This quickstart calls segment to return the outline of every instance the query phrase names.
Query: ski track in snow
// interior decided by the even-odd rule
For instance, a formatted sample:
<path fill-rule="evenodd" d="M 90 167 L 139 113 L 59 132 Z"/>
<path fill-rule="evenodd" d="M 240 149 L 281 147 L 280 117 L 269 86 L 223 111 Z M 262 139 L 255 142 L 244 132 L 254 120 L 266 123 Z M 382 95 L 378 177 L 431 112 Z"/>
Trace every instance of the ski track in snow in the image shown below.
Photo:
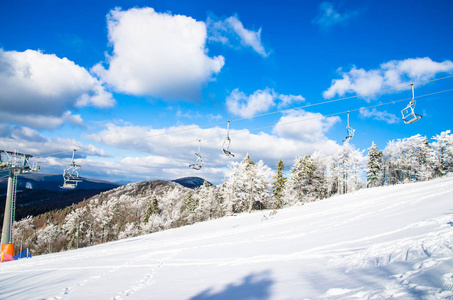
<path fill-rule="evenodd" d="M 305 292 L 303 283 L 319 270 L 331 274 L 330 286 L 307 292 L 308 299 L 453 299 L 453 211 L 451 206 L 453 198 L 453 177 L 431 182 L 376 188 L 357 192 L 282 210 L 271 216 L 271 211 L 240 215 L 82 249 L 40 256 L 30 259 L 0 265 L 0 298 L 23 299 L 36 299 L 37 295 L 27 291 L 26 284 L 17 293 L 13 290 L 2 292 L 1 279 L 8 279 L 8 275 L 42 278 L 63 272 L 66 279 L 51 289 L 41 289 L 39 299 L 76 299 L 85 298 L 89 295 L 95 298 L 120 300 L 125 299 L 168 299 L 188 299 L 205 289 L 205 285 L 191 281 L 194 270 L 215 272 L 199 278 L 210 282 L 220 290 L 219 282 L 235 287 L 231 280 L 238 281 L 236 271 L 223 276 L 216 270 L 241 270 L 247 274 L 253 274 L 257 268 L 269 267 L 276 287 L 268 299 L 301 299 L 293 296 Z M 181 273 L 183 286 L 191 287 L 191 292 L 183 297 L 173 290 L 173 282 L 167 278 L 169 272 Z M 285 266 L 302 270 L 287 278 Z M 364 285 L 350 280 L 352 278 L 366 278 L 369 283 Z M 103 288 L 102 298 L 89 294 Z M 323 279 L 313 281 L 322 286 Z M 163 294 L 162 285 L 170 290 Z"/>

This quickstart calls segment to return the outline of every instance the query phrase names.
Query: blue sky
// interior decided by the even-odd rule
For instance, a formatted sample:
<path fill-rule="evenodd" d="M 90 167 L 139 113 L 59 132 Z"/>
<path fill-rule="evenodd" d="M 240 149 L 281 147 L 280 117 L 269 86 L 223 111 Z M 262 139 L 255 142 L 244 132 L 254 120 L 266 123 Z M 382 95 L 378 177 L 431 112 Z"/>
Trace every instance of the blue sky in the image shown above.
<path fill-rule="evenodd" d="M 78 148 L 76 159 L 82 166 L 82 176 L 111 180 L 173 179 L 185 176 L 200 176 L 219 184 L 229 163 L 241 160 L 248 152 L 254 160 L 261 160 L 273 167 L 281 157 L 289 170 L 295 157 L 320 151 L 330 155 L 339 149 L 346 134 L 346 111 L 350 110 L 350 123 L 356 131 L 350 143 L 359 149 L 366 149 L 374 142 L 383 150 L 388 140 L 408 137 L 419 133 L 429 137 L 451 128 L 452 123 L 448 114 L 452 110 L 453 78 L 438 79 L 453 75 L 453 42 L 451 38 L 453 6 L 451 1 L 158 1 L 1 1 L 0 9 L 0 149 L 15 150 L 35 155 L 44 172 L 59 173 L 68 164 L 72 149 Z M 415 97 L 443 92 L 417 99 L 416 112 L 424 116 L 421 120 L 409 125 L 402 123 L 401 112 L 412 97 L 409 83 L 415 83 Z M 228 119 L 230 123 L 231 150 L 237 157 L 227 159 L 221 150 Z M 195 160 L 194 152 L 198 150 L 199 139 L 205 164 L 199 172 L 187 166 Z M 335 101 L 342 98 L 370 93 L 370 95 Z M 394 104 L 373 106 L 399 100 Z"/>

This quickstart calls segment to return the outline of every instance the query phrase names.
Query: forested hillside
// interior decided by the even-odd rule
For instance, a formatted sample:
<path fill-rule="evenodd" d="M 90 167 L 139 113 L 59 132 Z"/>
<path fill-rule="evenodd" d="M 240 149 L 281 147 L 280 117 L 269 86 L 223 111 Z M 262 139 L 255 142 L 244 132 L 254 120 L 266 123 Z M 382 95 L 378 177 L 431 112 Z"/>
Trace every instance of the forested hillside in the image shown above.
<path fill-rule="evenodd" d="M 158 180 L 134 183 L 97 195 L 77 205 L 33 218 L 27 218 L 15 223 L 13 232 L 16 247 L 29 247 L 36 254 L 88 246 L 110 241 L 182 226 L 237 213 L 263 209 L 275 209 L 300 204 L 354 191 L 361 188 L 428 180 L 442 176 L 453 171 L 453 137 L 449 130 L 433 137 L 431 141 L 425 137 L 417 135 L 405 139 L 388 142 L 387 147 L 381 151 L 373 143 L 367 152 L 355 149 L 347 143 L 333 156 L 327 156 L 319 152 L 296 158 L 289 172 L 284 172 L 284 165 L 282 161 L 278 161 L 275 172 L 261 161 L 255 163 L 248 154 L 241 162 L 232 163 L 222 184 L 218 186 L 213 186 L 207 183 L 193 190 L 184 187 L 176 183 Z"/>
<path fill-rule="evenodd" d="M 71 190 L 64 190 L 59 187 L 63 182 L 63 178 L 61 174 L 49 174 L 37 172 L 29 174 L 22 174 L 17 177 L 17 186 L 16 201 L 15 220 L 20 220 L 30 215 L 35 216 L 54 210 L 64 208 L 80 202 L 102 192 L 120 186 L 120 184 L 96 179 L 85 178 L 79 184 L 77 189 Z M 3 220 L 4 210 L 4 206 L 6 201 L 6 197 L 8 177 L 8 173 L 3 174 L 7 174 L 0 179 L 0 220 Z"/>

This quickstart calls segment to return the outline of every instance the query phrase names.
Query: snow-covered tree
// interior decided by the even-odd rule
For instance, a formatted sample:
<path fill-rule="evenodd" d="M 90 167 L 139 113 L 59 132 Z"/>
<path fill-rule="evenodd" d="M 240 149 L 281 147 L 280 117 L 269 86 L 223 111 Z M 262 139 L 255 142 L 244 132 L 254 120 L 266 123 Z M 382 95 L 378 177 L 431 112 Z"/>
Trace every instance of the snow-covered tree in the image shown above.
<path fill-rule="evenodd" d="M 272 170 L 261 161 L 256 164 L 252 161 L 248 153 L 245 158 L 239 163 L 235 162 L 230 166 L 231 170 L 227 174 L 226 191 L 227 201 L 226 205 L 230 209 L 232 213 L 242 212 L 246 211 L 251 212 L 252 209 L 261 209 L 267 207 L 269 207 L 270 197 L 269 191 L 271 187 Z"/>
<path fill-rule="evenodd" d="M 134 222 L 131 222 L 127 223 L 123 231 L 120 232 L 118 236 L 118 239 L 123 239 L 140 235 L 140 234 L 142 230 L 141 225 Z"/>
<path fill-rule="evenodd" d="M 326 176 L 327 171 L 328 159 L 326 155 L 323 152 L 315 151 L 311 157 L 316 168 L 313 174 L 313 189 L 316 199 L 323 199 L 328 196 L 327 192 L 328 190 Z"/>
<path fill-rule="evenodd" d="M 453 172 L 453 135 L 451 134 L 451 130 L 447 130 L 431 138 L 435 141 L 432 144 L 434 150 L 436 151 L 436 155 L 438 160 L 438 166 L 436 170 L 437 176 L 443 176 L 449 172 Z"/>
<path fill-rule="evenodd" d="M 50 223 L 39 230 L 38 229 L 37 236 L 37 247 L 47 251 L 47 253 L 52 253 L 53 246 L 55 242 L 61 235 L 61 230 L 56 224 Z"/>
<path fill-rule="evenodd" d="M 148 223 L 150 216 L 156 214 L 160 214 L 161 212 L 160 208 L 159 210 L 159 205 L 157 197 L 155 193 L 153 193 L 153 194 L 150 200 L 149 199 L 147 210 L 144 216 L 144 221 L 143 221 L 145 224 Z"/>
<path fill-rule="evenodd" d="M 79 243 L 84 233 L 88 227 L 88 223 L 86 222 L 87 218 L 87 207 L 82 207 L 84 208 L 79 208 L 74 210 L 66 216 L 65 221 L 63 225 L 63 229 L 65 232 L 70 242 L 69 247 L 72 248 L 72 247 L 79 248 Z"/>
<path fill-rule="evenodd" d="M 216 192 L 216 188 L 210 184 L 205 180 L 202 186 L 198 187 L 195 191 L 195 196 L 198 200 L 198 206 L 195 211 L 197 221 L 201 221 L 208 220 L 222 215 L 222 207 L 217 196 Z"/>
<path fill-rule="evenodd" d="M 348 143 L 346 143 L 330 158 L 330 166 L 328 180 L 329 195 L 336 194 L 336 193 L 343 194 L 359 189 L 361 186 L 361 179 L 363 168 L 362 164 L 364 159 L 363 152 L 355 149 Z"/>
<path fill-rule="evenodd" d="M 368 152 L 367 177 L 367 187 L 375 187 L 381 185 L 381 177 L 382 161 L 383 153 L 378 148 L 373 141 L 372 144 L 370 148 L 368 148 Z"/>
<path fill-rule="evenodd" d="M 402 179 L 402 166 L 400 146 L 401 142 L 400 141 L 390 140 L 387 144 L 383 151 L 383 165 L 384 171 L 383 175 L 384 177 L 384 181 L 386 184 L 393 185 L 399 183 Z"/>
<path fill-rule="evenodd" d="M 345 143 L 331 158 L 331 163 L 329 177 L 330 187 L 329 185 L 330 190 L 329 193 L 330 195 L 338 193 L 340 194 L 344 194 L 348 192 L 348 182 L 350 174 L 351 163 L 350 158 L 350 153 L 352 149 L 349 143 Z"/>
<path fill-rule="evenodd" d="M 438 160 L 435 152 L 429 143 L 429 140 L 425 137 L 420 135 L 416 135 L 409 139 L 413 153 L 412 176 L 417 181 L 423 181 L 431 179 L 434 177 L 435 171 L 438 167 Z"/>
<path fill-rule="evenodd" d="M 275 176 L 272 178 L 274 179 L 273 186 L 273 194 L 275 203 L 274 204 L 274 209 L 278 209 L 282 208 L 283 204 L 283 199 L 286 181 L 287 180 L 284 176 L 283 172 L 285 167 L 283 161 L 280 159 L 276 166 L 277 172 Z"/>
<path fill-rule="evenodd" d="M 310 155 L 305 155 L 304 157 L 300 157 L 296 158 L 290 174 L 288 180 L 285 191 L 285 204 L 291 205 L 297 203 L 302 203 L 312 201 L 316 198 L 316 190 L 314 186 L 314 180 L 315 176 L 316 166 L 313 160 Z"/>
<path fill-rule="evenodd" d="M 423 180 L 428 180 L 434 177 L 436 171 L 439 167 L 439 161 L 427 138 L 418 134 L 411 137 L 397 140 L 389 141 L 383 152 L 384 154 L 383 162 L 386 179 L 385 179 L 388 184 L 392 184 Z"/>
<path fill-rule="evenodd" d="M 31 216 L 27 216 L 27 217 L 13 223 L 12 238 L 15 244 L 19 244 L 20 246 L 20 252 L 22 252 L 24 248 L 28 248 L 32 238 L 34 234 L 34 230 L 33 217 Z"/>
<path fill-rule="evenodd" d="M 114 217 L 115 213 L 115 201 L 104 201 L 102 193 L 99 197 L 93 198 L 89 205 L 89 209 L 91 213 L 92 219 L 90 223 L 90 227 L 88 230 L 88 234 L 91 238 L 93 243 L 101 243 L 109 241 L 111 236 L 110 232 L 110 228 L 113 228 L 115 221 Z"/>
<path fill-rule="evenodd" d="M 158 202 L 159 204 L 159 208 L 161 211 L 162 219 L 164 228 L 166 229 L 178 227 L 184 224 L 183 219 L 184 199 L 186 198 L 185 193 L 180 189 L 176 187 L 171 188 L 164 192 Z"/>

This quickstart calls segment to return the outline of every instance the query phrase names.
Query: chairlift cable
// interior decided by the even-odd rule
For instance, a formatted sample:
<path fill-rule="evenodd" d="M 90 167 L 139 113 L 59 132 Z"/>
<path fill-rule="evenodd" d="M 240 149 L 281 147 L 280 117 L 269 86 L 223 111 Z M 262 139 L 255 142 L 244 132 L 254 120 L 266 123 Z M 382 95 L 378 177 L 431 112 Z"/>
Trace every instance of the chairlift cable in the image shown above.
<path fill-rule="evenodd" d="M 236 135 L 248 132 L 258 131 L 262 130 L 296 123 L 330 117 L 348 113 L 349 112 L 355 112 L 364 109 L 374 108 L 387 105 L 394 104 L 405 101 L 411 100 L 413 97 L 395 100 L 365 107 L 361 107 L 356 109 L 349 109 L 345 111 L 324 115 L 308 118 L 306 118 L 294 121 L 276 124 L 257 128 L 237 130 L 237 131 L 232 133 L 230 132 L 227 134 L 232 135 Z M 195 140 L 186 141 L 178 143 L 159 146 L 153 148 L 155 149 L 172 147 L 197 142 L 201 143 L 201 141 L 206 140 L 218 139 L 224 137 L 224 135 L 218 135 L 214 136 L 205 138 L 199 138 Z M 414 97 L 416 99 L 440 94 L 453 91 L 453 89 L 449 89 L 440 91 Z M 55 155 L 67 153 L 70 151 L 63 151 L 59 152 L 45 155 L 35 156 L 35 158 Z M 148 147 L 145 149 L 138 149 L 133 151 L 144 151 L 150 148 Z M 224 122 L 218 124 L 224 124 Z M 72 150 L 78 150 L 77 148 Z"/>
<path fill-rule="evenodd" d="M 436 79 L 415 83 L 403 85 L 398 87 L 381 90 L 374 92 L 367 93 L 358 95 L 350 96 L 337 99 L 320 102 L 319 103 L 309 104 L 302 106 L 286 109 L 261 114 L 237 119 L 230 120 L 230 122 L 235 122 L 269 115 L 294 110 L 310 107 L 326 104 L 337 102 L 341 101 L 355 98 L 359 98 L 376 94 L 404 88 L 408 87 L 412 85 L 419 85 L 429 83 L 435 81 L 451 78 L 453 78 L 453 75 L 448 76 Z"/>
<path fill-rule="evenodd" d="M 50 156 L 54 156 L 62 154 L 71 153 L 72 153 L 74 149 L 75 150 L 80 152 L 80 149 L 73 148 L 73 149 L 66 151 L 59 152 L 47 154 L 39 155 L 34 156 L 34 158 L 37 158 Z"/>
<path fill-rule="evenodd" d="M 182 132 L 191 131 L 197 129 L 201 129 L 215 126 L 220 125 L 231 122 L 237 122 L 248 119 L 252 119 L 256 118 L 289 111 L 312 107 L 325 104 L 328 104 L 345 100 L 362 97 L 404 88 L 412 85 L 407 83 L 406 85 L 374 92 L 357 95 L 331 100 L 321 102 L 302 106 L 265 113 L 245 118 L 241 118 L 215 123 L 198 126 L 192 126 L 188 128 L 177 130 L 156 134 L 134 138 L 121 140 L 113 143 L 107 144 L 109 146 L 116 145 L 130 141 L 140 140 Z M 443 77 L 416 83 L 413 83 L 413 85 L 419 85 L 446 79 L 453 78 L 453 75 Z M 68 150 L 69 151 L 55 152 L 57 153 L 46 154 L 35 156 L 35 158 L 51 156 L 73 152 Z M 438 94 L 451 91 L 453 90 L 443 90 L 445 91 L 436 92 L 420 96 L 414 98 L 419 98 Z M 397 101 L 387 102 L 389 103 L 395 103 L 403 100 L 399 100 Z M 179 143 L 174 145 L 181 144 Z"/>
<path fill-rule="evenodd" d="M 116 145 L 130 141 L 141 140 L 161 136 L 167 135 L 200 129 L 212 127 L 224 124 L 230 122 L 237 122 L 249 119 L 252 119 L 275 114 L 280 113 L 316 106 L 333 103 L 346 100 L 368 96 L 380 93 L 388 92 L 394 90 L 402 89 L 412 85 L 410 84 L 406 84 L 401 86 L 377 91 L 363 94 L 345 97 L 337 99 L 320 102 L 286 109 L 269 112 L 248 117 L 240 118 L 221 122 L 202 125 L 191 126 L 187 128 L 176 130 L 134 138 L 126 139 L 108 144 L 109 146 Z M 419 85 L 450 78 L 453 78 L 453 75 L 440 78 L 425 81 L 412 84 Z"/>
<path fill-rule="evenodd" d="M 412 97 L 398 100 L 394 100 L 387 102 L 359 108 L 355 109 L 350 109 L 343 111 L 330 114 L 324 115 L 308 118 L 282 123 L 256 128 L 250 129 L 246 129 L 238 130 L 234 132 L 230 132 L 229 135 L 236 135 L 241 134 L 247 132 L 257 131 L 265 129 L 273 128 L 296 123 L 315 120 L 339 115 L 346 114 L 349 112 L 356 112 L 362 109 L 366 109 L 379 107 L 406 101 L 412 99 Z M 153 149 L 166 148 L 186 144 L 190 144 L 196 142 L 207 140 L 219 139 L 224 137 L 224 135 L 218 135 L 204 138 L 198 138 L 194 140 L 189 140 L 182 142 L 154 147 Z M 431 93 L 415 97 L 415 98 L 419 98 L 426 97 L 447 92 L 453 92 L 453 88 L 448 90 L 445 90 Z M 150 148 L 140 149 L 133 151 L 144 151 Z"/>

